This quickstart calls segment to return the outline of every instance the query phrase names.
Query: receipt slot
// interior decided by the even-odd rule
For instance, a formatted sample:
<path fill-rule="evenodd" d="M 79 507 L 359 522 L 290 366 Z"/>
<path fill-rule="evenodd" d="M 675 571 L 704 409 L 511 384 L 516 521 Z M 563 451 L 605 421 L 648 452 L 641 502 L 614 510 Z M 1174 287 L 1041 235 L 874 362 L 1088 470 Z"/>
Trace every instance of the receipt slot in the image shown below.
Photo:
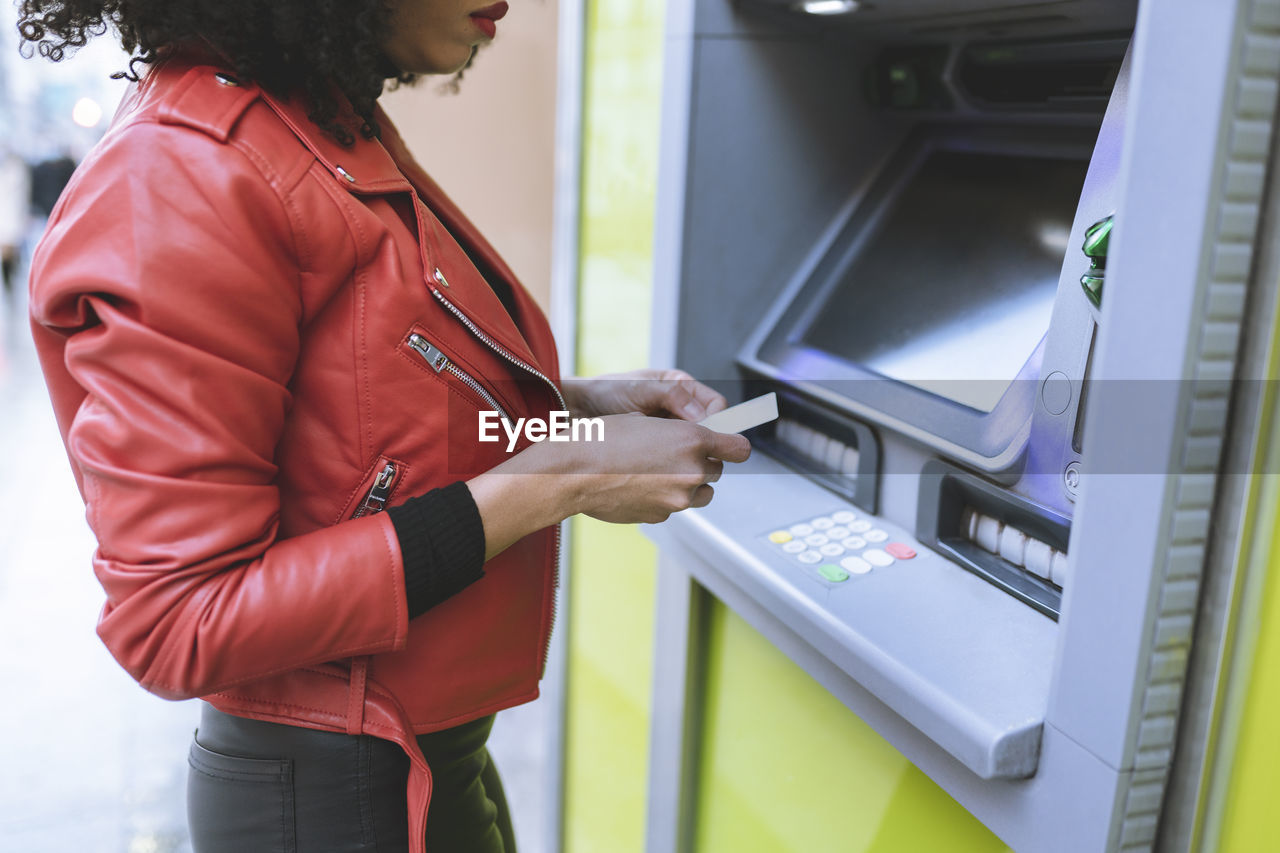
<path fill-rule="evenodd" d="M 1252 280 L 1261 227 L 1280 64 L 1280 3 L 1257 1 L 1215 4 L 1066 0 L 1051 5 L 919 0 L 849 5 L 844 14 L 819 17 L 775 0 L 674 0 L 669 4 L 655 267 L 654 359 L 716 383 L 735 402 L 773 390 L 780 418 L 749 433 L 758 452 L 724 476 L 710 507 L 680 514 L 649 532 L 661 550 L 648 849 L 687 850 L 700 703 L 698 597 L 710 594 L 744 618 L 1017 851 L 1148 849 L 1187 836 L 1214 670 L 1191 653 L 1222 621 L 1206 588 L 1231 583 L 1240 481 L 1257 403 L 1230 381 L 1257 369 L 1247 349 L 1272 323 L 1272 294 Z"/>

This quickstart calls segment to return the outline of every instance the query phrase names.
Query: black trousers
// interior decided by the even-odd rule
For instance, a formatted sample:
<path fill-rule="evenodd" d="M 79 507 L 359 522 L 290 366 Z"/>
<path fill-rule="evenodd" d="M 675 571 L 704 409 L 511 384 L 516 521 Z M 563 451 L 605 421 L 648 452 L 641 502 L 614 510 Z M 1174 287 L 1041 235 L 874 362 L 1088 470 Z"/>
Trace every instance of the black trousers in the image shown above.
<path fill-rule="evenodd" d="M 206 703 L 189 755 L 188 820 L 194 853 L 404 853 L 408 850 L 406 791 L 409 761 L 397 744 L 369 736 L 320 731 L 227 715 Z M 433 776 L 433 792 L 428 815 L 426 845 L 430 853 L 516 853 L 510 818 L 499 776 L 485 746 L 494 718 L 489 716 L 455 728 L 418 737 Z"/>

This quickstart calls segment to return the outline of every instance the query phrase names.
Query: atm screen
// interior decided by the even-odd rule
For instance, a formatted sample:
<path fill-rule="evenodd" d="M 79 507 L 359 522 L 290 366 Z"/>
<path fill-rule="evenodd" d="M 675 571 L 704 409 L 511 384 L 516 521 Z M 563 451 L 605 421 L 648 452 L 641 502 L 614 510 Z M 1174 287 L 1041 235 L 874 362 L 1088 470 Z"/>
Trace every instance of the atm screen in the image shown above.
<path fill-rule="evenodd" d="M 984 413 L 991 412 L 1048 330 L 1060 271 L 1087 166 L 1085 160 L 934 149 L 898 193 L 799 336 L 804 344 Z"/>

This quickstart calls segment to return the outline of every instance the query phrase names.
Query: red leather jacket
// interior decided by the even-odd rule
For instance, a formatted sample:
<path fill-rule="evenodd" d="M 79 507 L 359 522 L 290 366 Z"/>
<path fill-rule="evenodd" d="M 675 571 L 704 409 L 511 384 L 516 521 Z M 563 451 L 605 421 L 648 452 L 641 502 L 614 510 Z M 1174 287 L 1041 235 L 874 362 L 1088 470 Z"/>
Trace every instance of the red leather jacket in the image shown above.
<path fill-rule="evenodd" d="M 540 416 L 560 408 L 556 351 L 546 319 L 500 258 L 412 158 L 384 114 L 381 139 L 343 148 L 307 120 L 301 99 L 284 101 L 180 55 L 154 67 L 126 100 L 107 136 L 80 168 L 55 211 L 32 266 L 32 327 L 59 424 L 99 545 L 92 562 L 107 595 L 97 631 L 119 662 L 146 688 L 167 698 L 202 697 L 230 713 L 321 729 L 371 734 L 400 743 L 413 761 L 409 789 L 411 837 L 422 843 L 430 776 L 413 735 L 458 724 L 534 698 L 549 642 L 559 537 L 555 527 L 528 536 L 487 564 L 484 578 L 410 622 L 397 537 L 381 507 L 488 469 L 506 457 L 505 443 L 479 443 L 476 414 L 496 402 L 512 416 Z M 516 311 L 512 318 L 467 254 L 512 288 Z"/>

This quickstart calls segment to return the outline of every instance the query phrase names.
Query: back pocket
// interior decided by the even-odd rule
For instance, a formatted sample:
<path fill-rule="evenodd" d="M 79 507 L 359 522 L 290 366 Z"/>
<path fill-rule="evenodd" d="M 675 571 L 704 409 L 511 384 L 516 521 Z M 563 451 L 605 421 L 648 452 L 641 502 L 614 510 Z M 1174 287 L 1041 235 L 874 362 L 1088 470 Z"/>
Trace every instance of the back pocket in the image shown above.
<path fill-rule="evenodd" d="M 225 755 L 205 748 L 193 739 L 189 754 L 187 808 L 193 853 L 243 853 L 248 850 L 266 853 L 296 853 L 294 795 L 292 762 L 287 759 L 258 759 Z"/>

